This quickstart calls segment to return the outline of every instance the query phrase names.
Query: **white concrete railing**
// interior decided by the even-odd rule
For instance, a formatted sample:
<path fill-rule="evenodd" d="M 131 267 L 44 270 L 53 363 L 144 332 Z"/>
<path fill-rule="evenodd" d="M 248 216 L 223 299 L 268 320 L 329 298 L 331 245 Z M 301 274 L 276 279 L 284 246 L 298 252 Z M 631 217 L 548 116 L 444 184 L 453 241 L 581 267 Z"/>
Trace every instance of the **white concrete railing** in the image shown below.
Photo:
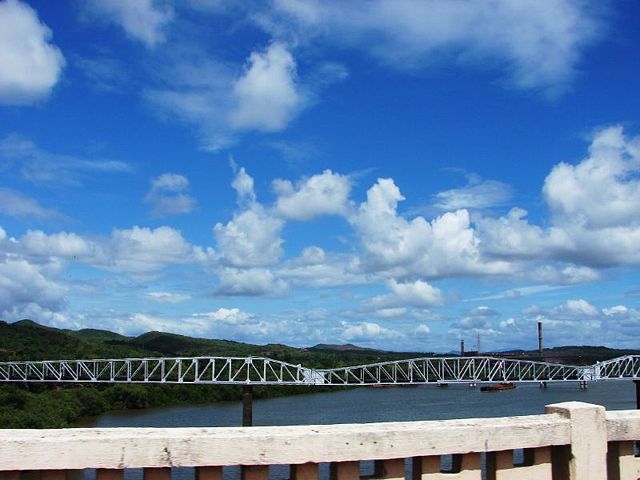
<path fill-rule="evenodd" d="M 360 460 L 376 460 L 374 478 L 391 479 L 405 478 L 405 459 L 411 459 L 413 480 L 546 480 L 637 480 L 640 476 L 640 458 L 635 458 L 633 440 L 640 440 L 640 411 L 606 411 L 603 407 L 580 402 L 567 402 L 547 406 L 545 414 L 532 416 L 415 422 L 311 426 L 226 428 L 130 428 L 42 430 L 0 430 L 0 480 L 19 480 L 23 471 L 39 471 L 41 480 L 63 480 L 67 471 L 95 468 L 97 480 L 119 480 L 126 468 L 144 468 L 144 480 L 169 480 L 172 467 L 196 467 L 197 480 L 221 480 L 223 467 L 242 465 L 244 480 L 264 480 L 268 478 L 270 465 L 291 465 L 291 480 L 318 480 L 320 463 L 330 462 L 331 480 L 355 480 L 360 478 Z M 451 455 L 452 472 L 441 473 L 441 456 Z M 513 465 L 513 451 L 522 449 L 524 461 L 521 465 Z"/>

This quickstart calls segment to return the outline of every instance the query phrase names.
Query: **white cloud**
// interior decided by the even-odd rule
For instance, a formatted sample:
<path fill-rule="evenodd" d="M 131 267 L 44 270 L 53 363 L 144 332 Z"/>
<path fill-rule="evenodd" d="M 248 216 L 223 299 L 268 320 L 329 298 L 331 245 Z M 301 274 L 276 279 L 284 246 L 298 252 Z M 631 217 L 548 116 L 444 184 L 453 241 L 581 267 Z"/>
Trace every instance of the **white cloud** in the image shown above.
<path fill-rule="evenodd" d="M 16 217 L 27 218 L 34 218 L 40 220 L 48 220 L 63 219 L 64 217 L 61 213 L 55 210 L 43 207 L 38 201 L 13 190 L 0 187 L 0 214 Z"/>
<path fill-rule="evenodd" d="M 363 322 L 356 324 L 344 324 L 340 337 L 346 341 L 351 341 L 367 343 L 373 341 L 378 341 L 386 339 L 391 340 L 403 337 L 403 334 L 395 330 L 390 329 L 373 322 Z"/>
<path fill-rule="evenodd" d="M 509 264 L 498 260 L 486 261 L 481 257 L 480 243 L 470 222 L 469 214 L 465 209 L 446 213 L 429 222 L 422 215 L 408 220 L 397 214 L 398 201 L 405 200 L 392 179 L 378 179 L 377 183 L 367 191 L 367 201 L 362 203 L 357 212 L 350 217 L 364 250 L 362 261 L 363 268 L 375 271 L 386 271 L 395 277 L 402 275 L 415 275 L 425 278 L 465 275 L 488 275 L 509 272 Z"/>
<path fill-rule="evenodd" d="M 191 213 L 196 207 L 196 199 L 186 193 L 189 188 L 189 180 L 185 176 L 173 173 L 166 173 L 151 179 L 151 188 L 145 198 L 145 202 L 152 204 L 153 208 L 153 214 L 156 216 L 161 216 L 183 214 Z"/>
<path fill-rule="evenodd" d="M 599 314 L 599 310 L 593 305 L 583 299 L 576 300 L 569 300 L 564 304 L 563 308 L 570 312 L 583 315 L 590 316 L 595 316 Z"/>
<path fill-rule="evenodd" d="M 278 261 L 283 253 L 282 245 L 283 241 L 280 234 L 284 224 L 281 220 L 272 216 L 260 204 L 254 204 L 251 208 L 234 215 L 232 220 L 224 224 L 218 223 L 214 226 L 213 230 L 222 262 L 228 265 L 238 267 L 255 267 L 271 265 Z"/>
<path fill-rule="evenodd" d="M 544 196 L 552 212 L 552 226 L 545 228 L 530 224 L 526 218 L 526 211 L 518 208 L 512 209 L 507 216 L 495 219 L 483 218 L 477 220 L 478 232 L 484 253 L 496 258 L 508 260 L 557 261 L 570 264 L 560 268 L 550 265 L 527 265 L 529 271 L 537 272 L 540 279 L 548 273 L 566 277 L 565 283 L 597 279 L 599 274 L 593 268 L 621 265 L 631 265 L 640 263 L 640 251 L 637 247 L 640 235 L 640 137 L 625 138 L 621 127 L 608 127 L 597 132 L 589 148 L 589 156 L 575 165 L 561 163 L 555 166 L 546 178 L 543 190 Z"/>
<path fill-rule="evenodd" d="M 207 56 L 185 57 L 181 55 L 170 58 L 169 66 L 159 72 L 162 87 L 149 88 L 144 91 L 145 98 L 158 112 L 161 117 L 171 122 L 178 120 L 190 125 L 195 125 L 200 136 L 201 146 L 204 150 L 216 151 L 235 142 L 234 133 L 227 120 L 228 112 L 232 109 L 231 91 L 234 78 L 234 68 Z"/>
<path fill-rule="evenodd" d="M 225 224 L 218 222 L 213 229 L 221 259 L 224 264 L 234 267 L 261 267 L 274 264 L 283 254 L 281 233 L 284 223 L 281 219 L 275 217 L 260 204 L 255 201 L 256 197 L 253 191 L 253 180 L 242 167 L 237 173 L 232 185 L 236 189 L 240 206 L 245 208 L 241 212 L 234 214 L 233 218 Z"/>
<path fill-rule="evenodd" d="M 218 310 L 210 312 L 193 314 L 194 317 L 205 319 L 215 323 L 220 323 L 232 325 L 241 325 L 253 320 L 254 319 L 254 315 L 240 310 L 239 308 L 219 308 Z"/>
<path fill-rule="evenodd" d="M 237 103 L 229 115 L 229 119 L 233 127 L 240 130 L 251 129 L 269 132 L 279 131 L 285 128 L 304 103 L 304 96 L 300 91 L 296 79 L 296 64 L 293 57 L 284 44 L 276 42 L 270 45 L 264 52 L 254 52 L 250 55 L 245 73 L 233 85 L 233 95 Z"/>
<path fill-rule="evenodd" d="M 293 31 L 296 39 L 314 39 L 364 50 L 387 65 L 397 68 L 418 68 L 446 62 L 504 69 L 514 85 L 521 88 L 541 88 L 557 91 L 570 82 L 583 51 L 597 36 L 599 28 L 598 11 L 585 4 L 564 0 L 552 2 L 498 0 L 491 2 L 451 2 L 440 0 L 417 2 L 400 0 L 391 2 L 380 0 L 368 2 L 355 10 L 349 2 L 310 0 L 277 0 L 274 11 L 267 19 L 257 17 L 263 26 L 274 34 L 286 37 Z"/>
<path fill-rule="evenodd" d="M 387 284 L 392 293 L 374 296 L 367 304 L 377 309 L 377 313 L 383 310 L 394 310 L 405 307 L 426 308 L 440 306 L 445 302 L 441 291 L 422 280 L 406 282 L 399 282 L 394 279 L 390 279 Z"/>
<path fill-rule="evenodd" d="M 348 208 L 348 202 L 351 186 L 350 177 L 334 173 L 330 170 L 326 170 L 322 173 L 301 180 L 294 186 L 289 180 L 275 179 L 272 187 L 278 196 L 274 209 L 284 218 L 307 221 L 321 215 L 346 215 Z"/>
<path fill-rule="evenodd" d="M 146 297 L 160 303 L 166 303 L 175 304 L 185 302 L 191 300 L 191 296 L 186 294 L 182 294 L 170 292 L 158 291 L 153 291 L 145 293 Z"/>
<path fill-rule="evenodd" d="M 29 263 L 26 259 L 14 258 L 3 258 L 0 254 L 0 316 L 6 319 L 15 320 L 23 318 L 29 318 L 29 311 L 39 310 L 43 312 L 53 313 L 63 309 L 66 303 L 66 288 L 55 279 L 61 272 L 61 264 L 57 262 L 51 262 L 40 264 Z"/>
<path fill-rule="evenodd" d="M 169 49 L 166 53 L 168 59 L 158 70 L 156 84 L 144 90 L 143 95 L 162 118 L 170 122 L 180 121 L 195 127 L 203 150 L 216 151 L 233 145 L 240 136 L 250 131 L 269 133 L 284 130 L 302 110 L 314 104 L 323 90 L 333 81 L 339 80 L 335 73 L 314 65 L 302 76 L 298 75 L 296 63 L 291 50 L 282 42 L 275 42 L 264 48 L 258 48 L 249 53 L 247 61 L 243 64 L 231 61 L 227 58 L 218 58 L 203 50 Z M 285 155 L 303 156 L 308 148 L 293 147 L 285 146 Z M 271 144 L 283 146 L 282 141 Z"/>
<path fill-rule="evenodd" d="M 374 315 L 378 318 L 384 319 L 404 317 L 407 313 L 407 308 L 403 307 L 391 307 L 387 308 L 382 308 L 374 312 Z"/>
<path fill-rule="evenodd" d="M 59 232 L 51 234 L 46 234 L 39 230 L 29 230 L 19 239 L 20 247 L 20 252 L 31 257 L 40 257 L 44 258 L 49 257 L 67 259 L 75 257 L 82 259 L 88 259 L 92 260 L 98 258 L 101 254 L 98 247 L 95 243 L 86 240 L 75 233 Z"/>
<path fill-rule="evenodd" d="M 410 282 L 400 283 L 393 279 L 389 281 L 390 289 L 400 302 L 409 305 L 421 308 L 442 305 L 443 301 L 443 297 L 442 292 L 438 289 L 421 280 Z"/>
<path fill-rule="evenodd" d="M 309 288 L 319 288 L 347 285 L 368 284 L 372 280 L 358 270 L 357 259 L 354 255 L 330 252 L 328 253 L 316 246 L 305 247 L 300 257 L 285 261 L 276 269 L 277 275 L 293 285 Z"/>
<path fill-rule="evenodd" d="M 158 0 L 89 0 L 89 10 L 100 20 L 114 23 L 122 27 L 128 36 L 143 43 L 149 47 L 153 47 L 165 41 L 167 27 L 174 17 L 173 10 L 168 3 Z"/>
<path fill-rule="evenodd" d="M 188 178 L 182 175 L 173 173 L 165 173 L 157 177 L 151 178 L 151 192 L 160 192 L 164 193 L 169 192 L 179 193 L 189 188 L 189 182 Z"/>
<path fill-rule="evenodd" d="M 622 126 L 605 128 L 596 134 L 589 149 L 589 157 L 574 166 L 564 163 L 557 164 L 545 180 L 543 191 L 547 202 L 551 208 L 557 223 L 576 223 L 588 229 L 596 229 L 640 224 L 640 181 L 637 176 L 640 171 L 640 136 L 629 139 L 624 137 Z"/>
<path fill-rule="evenodd" d="M 134 331 L 138 333 L 145 331 L 158 331 L 170 333 L 175 333 L 192 336 L 205 335 L 209 332 L 210 324 L 204 319 L 193 317 L 187 317 L 173 318 L 145 313 L 134 313 L 125 320 L 120 322 L 124 331 L 129 332 Z"/>
<path fill-rule="evenodd" d="M 179 231 L 170 227 L 164 226 L 153 229 L 135 226 L 133 228 L 113 231 L 109 240 L 106 261 L 103 267 L 114 271 L 135 274 L 141 274 L 158 272 L 170 266 L 193 263 L 195 259 L 194 247 L 187 242 Z"/>
<path fill-rule="evenodd" d="M 503 205 L 511 199 L 512 194 L 512 190 L 510 186 L 504 183 L 494 180 L 483 180 L 475 176 L 469 176 L 468 185 L 461 187 L 440 192 L 435 195 L 435 206 L 442 210 L 456 210 L 465 208 L 474 209 L 485 209 Z"/>
<path fill-rule="evenodd" d="M 76 186 L 81 185 L 84 178 L 89 175 L 97 173 L 129 173 L 133 170 L 131 166 L 125 162 L 114 160 L 97 160 L 71 155 L 51 153 L 40 148 L 30 140 L 17 135 L 9 135 L 0 140 L 0 160 L 4 161 L 6 168 L 18 168 L 21 176 L 26 180 L 37 185 L 65 186 Z"/>
<path fill-rule="evenodd" d="M 431 332 L 431 330 L 427 325 L 423 324 L 419 324 L 415 329 L 414 333 L 417 335 L 429 335 Z"/>
<path fill-rule="evenodd" d="M 36 11 L 26 4 L 16 0 L 7 0 L 0 3 L 0 104 L 8 104 L 13 105 L 28 104 L 48 96 L 60 77 L 65 64 L 65 60 L 59 48 L 50 43 L 52 36 L 51 30 L 44 24 L 39 21 Z"/>
<path fill-rule="evenodd" d="M 274 296 L 281 295 L 286 292 L 288 287 L 285 281 L 277 278 L 270 269 L 262 268 L 243 268 L 245 269 L 227 267 L 218 271 L 218 284 L 215 290 L 215 294 L 224 295 L 255 296 Z"/>
<path fill-rule="evenodd" d="M 243 166 L 237 170 L 236 176 L 232 182 L 232 186 L 236 191 L 238 199 L 238 204 L 242 206 L 246 205 L 250 205 L 256 202 L 256 195 L 254 189 L 254 180 L 246 171 Z M 238 168 L 233 163 L 234 170 Z"/>

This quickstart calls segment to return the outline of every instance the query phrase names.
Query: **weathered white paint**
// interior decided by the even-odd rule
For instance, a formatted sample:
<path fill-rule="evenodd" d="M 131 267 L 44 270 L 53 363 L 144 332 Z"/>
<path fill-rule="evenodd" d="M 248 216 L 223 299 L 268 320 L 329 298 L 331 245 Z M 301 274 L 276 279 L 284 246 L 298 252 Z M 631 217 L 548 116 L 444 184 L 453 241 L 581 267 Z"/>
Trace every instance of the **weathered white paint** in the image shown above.
<path fill-rule="evenodd" d="M 571 479 L 590 480 L 602 480 L 607 478 L 607 436 L 604 407 L 581 402 L 566 402 L 545 407 L 547 413 L 558 413 L 570 419 L 571 423 L 571 457 L 569 461 L 569 475 Z"/>
<path fill-rule="evenodd" d="M 538 415 L 532 416 L 461 420 L 343 425 L 229 428 L 166 428 L 71 429 L 57 430 L 0 430 L 0 469 L 35 469 L 129 468 L 150 467 L 289 464 L 351 461 L 365 459 L 403 458 L 475 451 L 492 451 L 569 444 L 569 421 L 558 415 Z"/>
<path fill-rule="evenodd" d="M 569 402 L 548 406 L 546 415 L 462 420 L 342 425 L 234 428 L 180 428 L 160 429 L 138 428 L 40 430 L 0 430 L 0 480 L 19 480 L 19 470 L 40 470 L 42 480 L 62 480 L 66 470 L 97 468 L 96 480 L 122 480 L 122 468 L 144 468 L 144 480 L 170 480 L 170 466 L 196 466 L 196 480 L 222 480 L 222 466 L 243 465 L 243 480 L 267 480 L 271 464 L 292 464 L 291 478 L 295 480 L 318 480 L 318 462 L 331 462 L 332 480 L 358 480 L 360 460 L 377 460 L 374 479 L 399 480 L 404 478 L 404 459 L 413 458 L 414 480 L 480 480 L 481 453 L 487 453 L 487 480 L 551 479 L 552 462 L 557 479 L 582 480 L 605 480 L 621 480 L 640 479 L 640 459 L 634 458 L 632 440 L 640 439 L 640 411 L 607 412 L 601 407 L 580 402 Z M 512 449 L 535 449 L 534 459 L 526 465 L 514 466 Z M 455 454 L 459 472 L 440 474 L 440 455 Z M 565 450 L 565 458 L 557 453 L 550 454 L 555 445 Z M 607 468 L 607 441 L 610 446 Z"/>
<path fill-rule="evenodd" d="M 640 440 L 640 410 L 627 410 L 625 411 L 610 411 L 606 412 L 606 421 L 607 437 L 609 441 L 621 441 Z"/>

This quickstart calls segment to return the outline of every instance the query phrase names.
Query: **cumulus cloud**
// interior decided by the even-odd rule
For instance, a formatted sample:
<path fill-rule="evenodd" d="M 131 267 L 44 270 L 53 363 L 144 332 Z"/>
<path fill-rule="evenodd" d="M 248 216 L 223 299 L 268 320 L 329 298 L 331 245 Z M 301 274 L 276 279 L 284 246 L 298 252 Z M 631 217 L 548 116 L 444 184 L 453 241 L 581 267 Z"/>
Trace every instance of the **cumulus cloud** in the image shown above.
<path fill-rule="evenodd" d="M 239 169 L 233 184 L 237 191 L 240 204 L 245 204 L 248 198 L 250 202 L 245 205 L 245 209 L 235 214 L 231 220 L 225 224 L 219 222 L 214 226 L 213 231 L 218 247 L 222 263 L 232 267 L 262 267 L 273 264 L 280 258 L 283 253 L 282 245 L 283 241 L 280 236 L 284 223 L 281 219 L 275 217 L 264 207 L 255 201 L 255 194 L 253 190 L 253 180 L 244 169 Z"/>
<path fill-rule="evenodd" d="M 36 11 L 26 4 L 17 0 L 8 0 L 0 3 L 0 104 L 18 105 L 32 103 L 47 96 L 58 82 L 65 64 L 65 60 L 59 48 L 51 43 L 52 33 L 48 27 L 39 21 Z"/>
<path fill-rule="evenodd" d="M 151 179 L 151 187 L 145 198 L 145 202 L 150 203 L 153 208 L 153 214 L 156 216 L 161 216 L 183 214 L 191 213 L 195 208 L 196 204 L 196 199 L 187 193 L 189 188 L 189 179 L 185 176 L 173 173 L 166 173 Z"/>
<path fill-rule="evenodd" d="M 350 324 L 344 324 L 340 337 L 346 341 L 350 341 L 367 343 L 376 341 L 397 339 L 403 337 L 403 334 L 395 330 L 387 328 L 376 323 L 372 322 L 360 322 L 362 323 Z"/>
<path fill-rule="evenodd" d="M 289 180 L 276 179 L 273 183 L 273 189 L 278 196 L 274 209 L 284 218 L 307 221 L 321 215 L 345 215 L 348 210 L 348 204 L 351 185 L 349 177 L 335 173 L 330 170 L 326 170 L 321 174 L 315 175 L 301 180 L 294 186 Z"/>
<path fill-rule="evenodd" d="M 246 171 L 243 166 L 238 169 L 234 162 L 232 165 L 236 174 L 232 182 L 232 186 L 237 194 L 237 201 L 240 206 L 253 205 L 256 201 L 256 195 L 254 189 L 254 180 Z"/>
<path fill-rule="evenodd" d="M 477 221 L 478 231 L 485 254 L 506 260 L 529 259 L 540 261 L 548 260 L 569 263 L 561 268 L 548 265 L 536 265 L 530 270 L 543 274 L 560 272 L 570 282 L 598 279 L 596 268 L 640 264 L 640 250 L 636 247 L 640 241 L 640 182 L 637 177 L 640 172 L 640 137 L 626 138 L 621 126 L 603 128 L 596 133 L 589 148 L 589 156 L 576 164 L 561 163 L 555 166 L 544 181 L 543 194 L 552 214 L 552 226 L 545 228 L 531 224 L 526 218 L 527 212 L 518 208 L 512 209 L 508 215 L 496 219 L 482 218 Z"/>
<path fill-rule="evenodd" d="M 135 226 L 130 229 L 114 230 L 107 245 L 108 249 L 103 267 L 114 271 L 135 274 L 141 274 L 158 272 L 167 267 L 195 262 L 196 254 L 194 247 L 186 241 L 178 230 L 165 226 L 154 229 Z"/>
<path fill-rule="evenodd" d="M 410 282 L 399 282 L 395 279 L 391 279 L 386 283 L 392 293 L 376 296 L 367 303 L 381 311 L 397 311 L 397 309 L 406 307 L 425 308 L 440 306 L 445 302 L 441 291 L 426 282 L 422 280 L 418 280 Z"/>
<path fill-rule="evenodd" d="M 242 325 L 254 319 L 254 315 L 240 310 L 239 308 L 219 308 L 218 310 L 204 313 L 197 313 L 193 315 L 195 317 L 205 319 L 215 323 L 220 323 L 232 325 Z"/>
<path fill-rule="evenodd" d="M 217 272 L 218 276 L 218 284 L 213 293 L 220 295 L 257 296 L 275 296 L 284 294 L 288 290 L 288 285 L 284 280 L 277 278 L 271 270 L 267 268 L 241 268 L 225 267 Z"/>
<path fill-rule="evenodd" d="M 621 126 L 616 126 L 603 129 L 596 134 L 589 148 L 589 156 L 576 165 L 561 163 L 555 166 L 545 180 L 543 192 L 557 223 L 575 223 L 587 229 L 597 229 L 634 226 L 640 225 L 640 180 L 638 176 L 640 169 L 640 136 L 626 139 Z"/>
<path fill-rule="evenodd" d="M 229 115 L 229 119 L 234 128 L 241 129 L 253 129 L 270 132 L 279 131 L 286 127 L 293 117 L 302 106 L 304 101 L 304 96 L 297 85 L 296 78 L 296 64 L 293 57 L 284 44 L 276 42 L 270 45 L 264 52 L 254 52 L 250 55 L 245 72 L 234 84 L 232 90 L 236 103 Z"/>
<path fill-rule="evenodd" d="M 257 17 L 263 27 L 278 36 L 287 37 L 294 30 L 296 38 L 322 41 L 363 50 L 387 65 L 399 69 L 427 67 L 444 62 L 454 62 L 460 65 L 492 65 L 504 71 L 514 85 L 520 88 L 541 88 L 554 92 L 562 89 L 572 78 L 585 48 L 597 38 L 599 30 L 598 10 L 587 5 L 566 0 L 550 2 L 500 0 L 492 2 L 451 2 L 436 0 L 424 2 L 376 0 L 355 9 L 348 2 L 309 0 L 278 0 L 272 13 Z"/>
<path fill-rule="evenodd" d="M 198 50 L 192 50 L 187 53 L 181 49 L 167 51 L 169 61 L 158 70 L 158 84 L 143 91 L 144 97 L 163 119 L 173 122 L 177 120 L 196 127 L 203 150 L 218 151 L 235 143 L 241 135 L 254 131 L 267 134 L 284 130 L 303 110 L 313 105 L 321 93 L 331 83 L 339 79 L 335 74 L 315 65 L 306 71 L 304 75 L 299 75 L 293 49 L 285 42 L 275 42 L 263 48 L 257 48 L 250 52 L 244 63 L 235 63 Z M 284 155 L 299 156 L 306 149 L 276 141 L 271 145 L 284 151 Z"/>
<path fill-rule="evenodd" d="M 36 306 L 40 307 L 43 311 L 54 312 L 61 310 L 65 304 L 66 289 L 56 278 L 61 270 L 61 265 L 55 261 L 44 264 L 33 264 L 24 259 L 14 258 L 0 259 L 0 316 L 10 319 L 20 320 L 20 316 L 25 315 L 25 311 Z"/>
<path fill-rule="evenodd" d="M 139 0 L 135 1 L 121 0 L 90 0 L 87 10 L 100 20 L 113 23 L 121 27 L 129 37 L 143 43 L 148 47 L 153 47 L 165 41 L 167 27 L 174 17 L 173 10 L 169 4 L 160 0 Z"/>
<path fill-rule="evenodd" d="M 350 221 L 354 226 L 364 250 L 363 260 L 363 268 L 371 270 L 386 270 L 396 275 L 417 275 L 428 278 L 463 275 L 508 273 L 510 265 L 500 261 L 485 261 L 481 255 L 479 240 L 470 222 L 468 211 L 460 210 L 443 214 L 430 222 L 420 215 L 408 221 L 397 213 L 397 206 L 404 198 L 392 179 L 378 179 L 377 183 L 367 191 L 367 201 L 362 203 L 357 212 L 350 217 Z"/>

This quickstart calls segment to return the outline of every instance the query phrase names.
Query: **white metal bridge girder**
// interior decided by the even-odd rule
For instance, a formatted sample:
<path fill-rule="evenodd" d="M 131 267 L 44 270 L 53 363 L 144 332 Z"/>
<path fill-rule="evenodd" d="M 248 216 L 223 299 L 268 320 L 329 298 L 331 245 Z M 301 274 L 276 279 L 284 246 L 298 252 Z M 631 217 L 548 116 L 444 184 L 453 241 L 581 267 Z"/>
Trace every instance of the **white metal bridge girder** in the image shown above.
<path fill-rule="evenodd" d="M 329 369 L 314 369 L 264 357 L 199 357 L 24 361 L 0 362 L 0 382 L 175 383 L 204 384 L 246 384 L 333 385 L 385 385 L 392 384 L 529 382 L 586 381 L 612 379 L 640 379 L 640 356 L 625 356 L 585 367 L 524 360 L 482 357 L 417 358 Z"/>

